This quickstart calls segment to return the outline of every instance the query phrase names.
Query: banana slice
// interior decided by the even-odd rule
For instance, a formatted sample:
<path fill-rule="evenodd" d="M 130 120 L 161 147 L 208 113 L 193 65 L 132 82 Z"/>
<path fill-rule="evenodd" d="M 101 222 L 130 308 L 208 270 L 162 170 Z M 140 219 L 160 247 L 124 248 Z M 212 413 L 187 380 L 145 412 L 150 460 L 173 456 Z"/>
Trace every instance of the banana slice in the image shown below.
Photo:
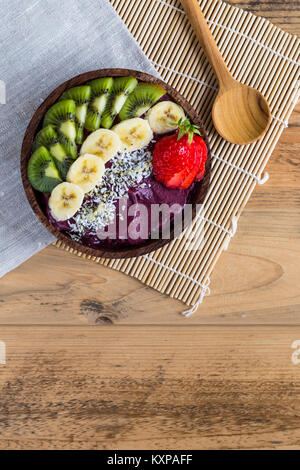
<path fill-rule="evenodd" d="M 105 170 L 105 166 L 102 159 L 95 155 L 88 154 L 84 154 L 79 157 L 71 166 L 67 174 L 67 180 L 69 183 L 73 183 L 80 187 L 84 193 L 90 192 L 101 179 Z"/>
<path fill-rule="evenodd" d="M 150 126 L 153 131 L 158 134 L 161 134 L 169 132 L 177 128 L 177 125 L 173 125 L 170 123 L 178 123 L 179 119 L 184 119 L 185 117 L 184 110 L 180 106 L 173 102 L 169 101 L 163 101 L 158 103 L 150 109 L 147 114 L 147 118 Z"/>
<path fill-rule="evenodd" d="M 123 150 L 130 151 L 134 151 L 144 147 L 148 145 L 153 138 L 153 134 L 148 122 L 146 120 L 139 118 L 131 118 L 123 121 L 113 127 L 113 132 L 117 133 L 123 145 Z"/>
<path fill-rule="evenodd" d="M 111 130 L 104 129 L 100 129 L 91 133 L 86 139 L 83 143 L 81 147 L 80 154 L 92 154 L 102 158 L 105 163 L 115 156 L 122 149 L 122 145 L 118 135 Z"/>
<path fill-rule="evenodd" d="M 78 211 L 81 206 L 84 197 L 84 193 L 80 187 L 74 184 L 68 182 L 64 182 L 57 185 L 53 190 L 50 197 L 48 202 L 51 213 L 54 218 L 58 221 L 62 221 L 66 220 L 70 218 Z"/>

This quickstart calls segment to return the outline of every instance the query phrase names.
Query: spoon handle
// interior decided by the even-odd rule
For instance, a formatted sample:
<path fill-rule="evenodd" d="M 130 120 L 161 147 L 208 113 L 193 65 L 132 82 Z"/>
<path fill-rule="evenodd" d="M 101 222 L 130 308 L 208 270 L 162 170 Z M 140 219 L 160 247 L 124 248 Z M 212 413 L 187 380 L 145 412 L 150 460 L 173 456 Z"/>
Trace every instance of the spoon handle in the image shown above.
<path fill-rule="evenodd" d="M 234 80 L 227 67 L 223 59 L 205 19 L 197 0 L 180 0 L 183 7 L 201 45 L 205 53 L 205 54 L 214 70 L 219 82 L 220 89 L 227 89 L 232 87 Z"/>

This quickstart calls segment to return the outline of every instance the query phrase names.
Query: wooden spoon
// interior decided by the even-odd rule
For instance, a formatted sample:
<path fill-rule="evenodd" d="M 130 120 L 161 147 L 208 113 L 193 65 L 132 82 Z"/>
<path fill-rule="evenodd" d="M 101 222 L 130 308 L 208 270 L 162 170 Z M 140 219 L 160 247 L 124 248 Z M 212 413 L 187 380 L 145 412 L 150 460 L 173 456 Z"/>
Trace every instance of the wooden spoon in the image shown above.
<path fill-rule="evenodd" d="M 235 144 L 243 145 L 251 143 L 259 139 L 267 132 L 271 119 L 271 113 L 268 103 L 264 97 L 260 92 L 249 86 L 243 84 L 234 79 L 230 73 L 219 51 L 202 12 L 197 0 L 181 0 L 182 5 L 190 21 L 204 51 L 217 76 L 219 84 L 219 90 L 212 109 L 212 118 L 217 132 L 225 139 Z"/>

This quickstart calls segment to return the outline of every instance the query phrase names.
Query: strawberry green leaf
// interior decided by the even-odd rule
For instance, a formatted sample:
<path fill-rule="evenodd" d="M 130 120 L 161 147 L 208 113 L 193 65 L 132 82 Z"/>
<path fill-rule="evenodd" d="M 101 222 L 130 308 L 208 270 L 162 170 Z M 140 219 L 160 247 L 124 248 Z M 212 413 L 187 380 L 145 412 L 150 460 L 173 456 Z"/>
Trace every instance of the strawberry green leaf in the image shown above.
<path fill-rule="evenodd" d="M 199 126 L 197 126 L 191 123 L 189 119 L 187 118 L 184 119 L 180 118 L 177 124 L 177 126 L 179 129 L 178 136 L 177 140 L 180 140 L 184 134 L 188 134 L 188 141 L 190 145 L 192 143 L 194 134 L 201 135 L 201 133 L 199 129 Z"/>
<path fill-rule="evenodd" d="M 179 130 L 177 141 L 181 139 L 186 132 L 185 133 L 185 129 L 182 128 L 180 129 Z"/>

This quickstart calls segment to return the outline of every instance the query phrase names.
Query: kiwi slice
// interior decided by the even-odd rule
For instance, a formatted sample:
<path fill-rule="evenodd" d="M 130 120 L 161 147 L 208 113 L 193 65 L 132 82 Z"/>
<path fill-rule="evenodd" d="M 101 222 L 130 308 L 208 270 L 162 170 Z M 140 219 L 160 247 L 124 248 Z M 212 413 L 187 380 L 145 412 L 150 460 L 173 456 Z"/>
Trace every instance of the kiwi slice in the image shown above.
<path fill-rule="evenodd" d="M 125 120 L 127 119 L 139 117 L 146 113 L 151 106 L 156 102 L 166 93 L 165 89 L 158 85 L 153 84 L 149 83 L 140 83 L 133 91 L 128 97 L 119 114 L 120 120 Z"/>
<path fill-rule="evenodd" d="M 88 84 L 91 88 L 91 97 L 88 108 L 84 127 L 88 130 L 93 131 L 99 129 L 101 121 L 101 117 L 106 106 L 108 99 L 109 93 L 113 85 L 113 78 L 109 77 L 104 77 L 92 81 Z"/>
<path fill-rule="evenodd" d="M 46 147 L 42 146 L 37 149 L 32 155 L 29 160 L 28 164 L 27 171 L 28 178 L 31 184 L 35 189 L 44 193 L 51 193 L 51 192 L 55 186 L 62 182 L 58 170 L 55 165 L 54 161 Z"/>
<path fill-rule="evenodd" d="M 76 158 L 77 156 L 77 149 L 75 140 L 76 138 L 76 128 L 75 121 L 76 105 L 74 100 L 64 100 L 56 103 L 49 109 L 45 115 L 43 123 L 43 127 L 50 125 L 52 125 L 59 135 L 59 139 L 66 151 L 69 156 Z"/>
<path fill-rule="evenodd" d="M 52 126 L 48 125 L 38 132 L 33 145 L 33 151 L 37 150 L 39 147 L 44 146 L 49 150 L 50 154 L 53 158 L 61 176 L 65 181 L 68 170 L 74 159 L 68 156 L 66 151 L 62 145 L 59 141 L 58 135 Z"/>
<path fill-rule="evenodd" d="M 83 130 L 87 112 L 88 105 L 91 95 L 91 87 L 87 85 L 83 86 L 79 86 L 71 88 L 65 91 L 61 96 L 60 100 L 66 100 L 70 99 L 75 101 L 76 105 L 75 121 L 76 123 L 76 143 L 81 144 L 83 140 Z"/>
<path fill-rule="evenodd" d="M 101 122 L 101 126 L 108 129 L 112 126 L 115 118 L 122 108 L 128 97 L 133 91 L 137 87 L 138 82 L 135 78 L 131 77 L 120 77 L 114 79 L 112 88 L 109 96 L 108 101 L 102 116 Z"/>

